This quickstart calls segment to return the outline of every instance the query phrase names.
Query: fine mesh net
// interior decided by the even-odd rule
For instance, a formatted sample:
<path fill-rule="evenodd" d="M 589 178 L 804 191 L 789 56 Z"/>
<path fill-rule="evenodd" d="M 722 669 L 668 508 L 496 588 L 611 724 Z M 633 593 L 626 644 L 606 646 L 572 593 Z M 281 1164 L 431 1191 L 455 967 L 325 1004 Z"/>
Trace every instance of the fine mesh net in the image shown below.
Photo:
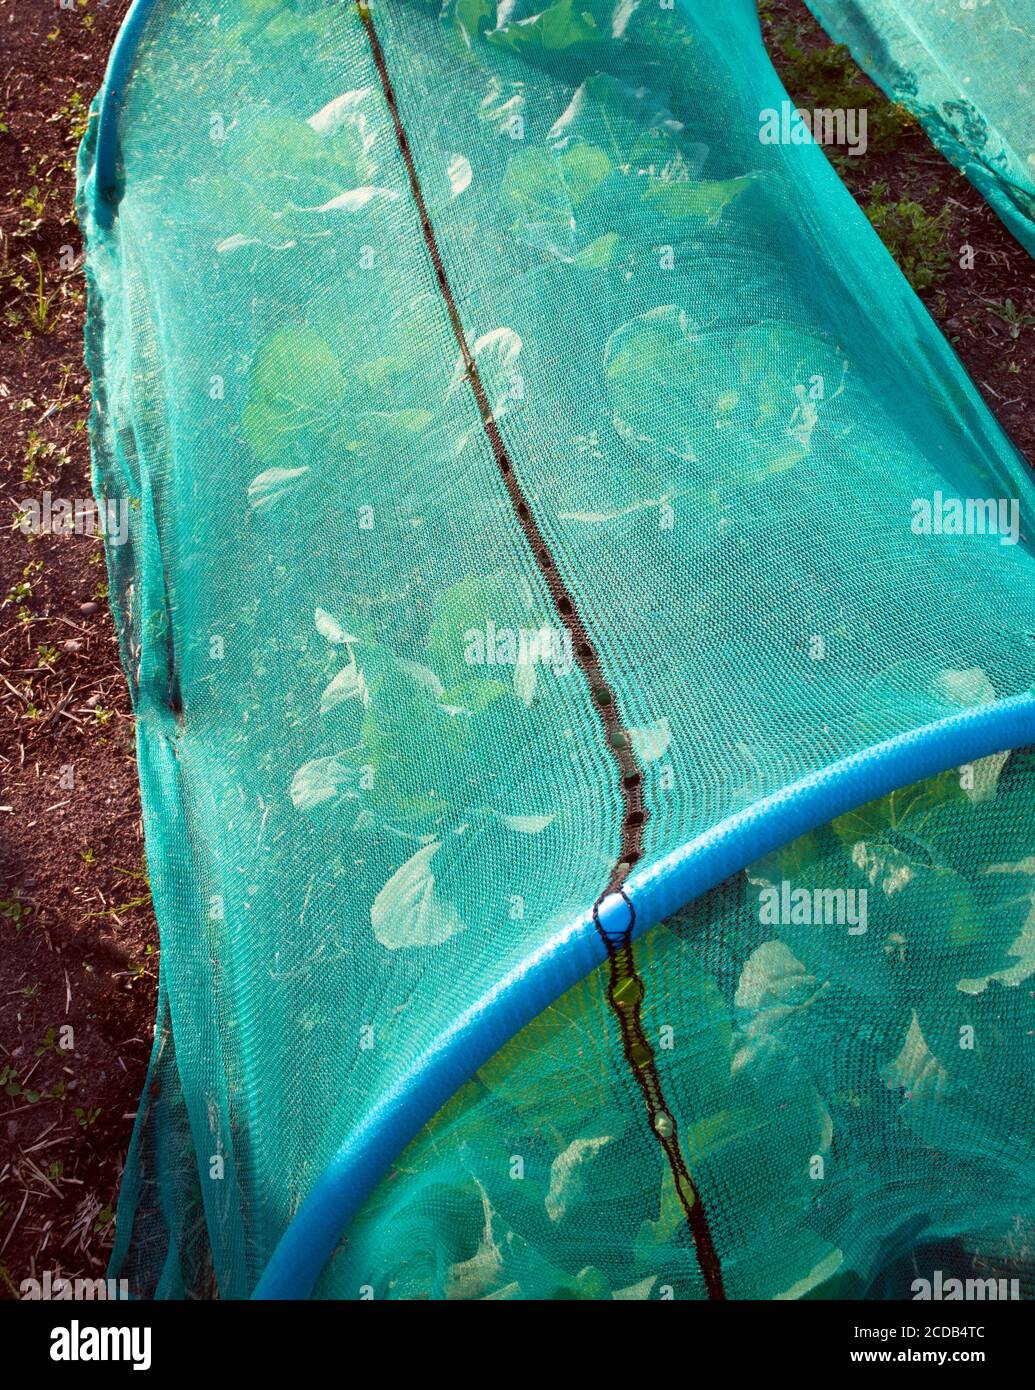
<path fill-rule="evenodd" d="M 832 36 L 849 47 L 854 57 L 893 99 L 904 104 L 918 116 L 932 139 L 974 184 L 1028 251 L 1035 255 L 1035 87 L 1032 80 L 1035 39 L 1035 11 L 1028 0 L 810 0 L 809 7 Z"/>
<path fill-rule="evenodd" d="M 850 813 L 755 865 L 648 935 L 639 950 L 647 1026 L 721 1259 L 726 1295 L 733 1298 L 860 1297 L 873 1290 L 882 1273 L 908 1257 L 908 1278 L 890 1291 L 908 1297 L 908 1283 L 939 1268 L 1010 1280 L 1032 1294 L 1031 1148 L 1017 1119 L 1034 1104 L 1030 977 L 1035 971 L 1030 811 L 1035 759 L 1026 752 L 982 765 L 983 790 L 962 791 L 953 771 Z M 599 971 L 558 1001 L 477 1074 L 406 1152 L 364 1209 L 326 1273 L 320 1292 L 339 1298 L 702 1298 L 705 1292 L 671 1176 L 640 1118 L 636 1086 L 610 1055 L 606 972 Z M 817 925 L 812 908 L 816 893 L 848 886 L 866 919 Z M 773 891 L 790 896 L 791 912 L 779 912 Z"/>
<path fill-rule="evenodd" d="M 135 703 L 148 851 L 163 948 L 157 1045 L 124 1182 L 113 1268 L 142 1296 L 249 1296 L 296 1211 L 336 1152 L 465 1012 L 602 901 L 636 901 L 638 874 L 794 782 L 967 710 L 986 719 L 1032 690 L 1035 614 L 1027 471 L 816 145 L 760 143 L 759 112 L 785 101 L 747 0 L 716 4 L 382 4 L 158 1 L 150 10 L 118 106 L 117 211 L 105 215 L 96 119 L 83 146 L 81 204 L 88 244 L 96 490 L 131 500 L 128 543 L 108 546 L 113 600 Z M 752 1297 L 866 1290 L 923 1240 L 956 1242 L 962 1260 L 1025 1264 L 1029 1197 L 1032 764 L 1018 752 L 974 763 L 793 844 L 638 941 L 609 936 L 605 971 L 543 995 L 539 1014 L 417 1139 L 365 1207 L 316 1288 L 327 1297 Z M 792 888 L 836 889 L 794 921 Z"/>

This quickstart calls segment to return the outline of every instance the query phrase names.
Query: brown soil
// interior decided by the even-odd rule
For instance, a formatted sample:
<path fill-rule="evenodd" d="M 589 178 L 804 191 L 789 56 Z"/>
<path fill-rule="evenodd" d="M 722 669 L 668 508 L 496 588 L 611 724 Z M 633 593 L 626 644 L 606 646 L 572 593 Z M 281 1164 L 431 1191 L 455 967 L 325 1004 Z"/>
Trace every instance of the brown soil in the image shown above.
<path fill-rule="evenodd" d="M 102 1274 L 112 1233 L 112 1208 L 152 1036 L 156 983 L 155 928 L 146 881 L 129 701 L 117 659 L 100 542 L 88 536 L 25 536 L 11 526 L 22 502 L 50 490 L 55 498 L 90 497 L 85 419 L 90 398 L 82 351 L 84 297 L 80 241 L 72 210 L 76 142 L 124 7 L 121 3 L 66 10 L 1 0 L 0 38 L 5 76 L 0 95 L 0 308 L 0 507 L 4 537 L 0 566 L 0 837 L 0 1297 L 14 1297 L 22 1280 L 48 1270 L 73 1277 Z"/>
<path fill-rule="evenodd" d="M 61 10 L 39 0 L 0 0 L 0 126 L 0 422 L 0 511 L 4 512 L 0 581 L 0 1080 L 0 1297 L 15 1297 L 21 1280 L 44 1273 L 97 1277 L 111 1245 L 113 1204 L 152 1037 L 156 981 L 156 933 L 145 872 L 130 709 L 108 610 L 101 543 L 89 537 L 25 536 L 11 524 L 29 498 L 90 496 L 86 428 L 89 388 L 82 361 L 83 285 L 80 238 L 72 214 L 75 145 L 126 1 L 79 0 L 75 10 Z M 1035 412 L 1030 409 L 1035 369 L 1035 329 L 1010 323 L 989 306 L 1011 302 L 1022 318 L 1035 312 L 1035 266 L 966 181 L 941 160 L 918 129 L 907 125 L 891 147 L 837 163 L 860 203 L 872 202 L 875 183 L 888 186 L 882 201 L 914 200 L 933 218 L 947 208 L 932 283 L 920 292 L 991 407 L 1023 452 L 1035 459 Z M 762 0 L 767 41 L 796 101 L 809 106 L 808 62 L 787 58 L 783 43 L 813 52 L 827 44 L 799 0 Z M 974 268 L 959 268 L 963 245 L 974 247 Z"/>
<path fill-rule="evenodd" d="M 929 220 L 944 216 L 944 226 L 935 225 L 936 250 L 920 257 L 934 277 L 931 284 L 917 289 L 921 299 L 955 350 L 989 406 L 1020 451 L 1035 467 L 1035 411 L 1032 406 L 1035 371 L 1035 261 L 1007 230 L 973 186 L 939 155 L 915 120 L 904 118 L 893 134 L 871 138 L 892 123 L 888 117 L 900 112 L 847 58 L 853 86 L 861 89 L 869 112 L 870 144 L 863 156 L 832 155 L 840 176 L 863 208 L 873 204 L 875 185 L 888 189 L 878 200 L 884 204 L 917 203 Z M 801 0 L 758 0 L 769 54 L 792 98 L 803 108 L 826 105 L 831 85 L 819 85 L 819 67 L 810 57 L 832 46 Z M 1024 322 L 1012 324 L 1002 317 L 1009 301 Z M 959 262 L 971 260 L 965 248 L 973 251 L 973 267 L 967 270 Z M 888 247 L 897 256 L 901 238 Z M 908 250 L 922 245 L 915 237 Z"/>

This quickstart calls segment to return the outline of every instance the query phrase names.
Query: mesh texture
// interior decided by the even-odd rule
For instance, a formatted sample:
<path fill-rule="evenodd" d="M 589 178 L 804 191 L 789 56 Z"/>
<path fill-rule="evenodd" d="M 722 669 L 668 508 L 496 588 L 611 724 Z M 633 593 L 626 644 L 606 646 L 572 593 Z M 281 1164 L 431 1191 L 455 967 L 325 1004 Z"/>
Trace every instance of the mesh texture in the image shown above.
<path fill-rule="evenodd" d="M 811 772 L 962 710 L 1023 695 L 1033 686 L 1035 615 L 1027 471 L 817 146 L 761 144 L 758 112 L 785 101 L 747 0 L 657 8 L 627 3 L 384 5 L 158 2 L 148 19 L 119 112 L 119 209 L 110 228 L 90 214 L 95 122 L 83 147 L 81 208 L 88 244 L 95 484 L 102 496 L 132 498 L 129 542 L 109 548 L 112 597 L 135 704 L 149 862 L 163 945 L 159 1037 L 124 1183 L 113 1268 L 145 1296 L 248 1296 L 303 1197 L 348 1134 L 456 1017 L 621 879 L 629 800 L 593 687 L 501 468 L 493 428 L 598 662 L 641 782 L 640 868 Z M 856 868 L 891 917 L 861 937 L 760 933 L 748 875 L 642 945 L 643 1022 L 733 1297 L 807 1292 L 839 1273 L 872 1282 L 913 1229 L 1003 1251 L 1027 1172 L 1014 1148 L 1031 1119 L 1026 917 L 1005 891 L 1030 895 L 1023 844 L 990 851 L 977 821 L 1017 840 L 1031 827 L 1031 774 L 1006 804 L 1001 761 L 982 774 L 986 797 L 954 796 L 902 894 L 884 847 Z M 405 1160 L 410 1173 L 376 1193 L 318 1291 L 520 1296 L 704 1288 L 616 1028 L 592 979 L 515 1041 L 476 1100 L 464 1092 Z M 912 1068 L 950 1076 L 969 1124 L 981 1086 L 948 1064 L 946 1036 L 974 1000 L 998 1032 L 985 1131 L 963 1138 L 933 1083 L 904 1103 Z M 999 499 L 1015 526 L 954 533 L 939 523 L 946 499 Z M 539 1144 L 524 1185 L 507 1177 L 515 1113 Z M 857 885 L 834 829 L 816 848 L 811 871 Z M 582 1074 L 596 1109 L 566 1127 L 550 1107 L 582 1103 Z M 1014 959 L 1015 973 L 970 995 L 957 986 Z M 416 177 L 450 294 L 445 296 L 413 190 Z M 845 1155 L 831 1180 L 809 1178 L 812 1155 Z M 928 1180 L 951 1137 L 953 1179 Z M 906 900 L 908 969 L 893 973 Z M 969 893 L 963 946 L 943 950 Z M 405 149 L 370 39 L 374 25 Z"/>

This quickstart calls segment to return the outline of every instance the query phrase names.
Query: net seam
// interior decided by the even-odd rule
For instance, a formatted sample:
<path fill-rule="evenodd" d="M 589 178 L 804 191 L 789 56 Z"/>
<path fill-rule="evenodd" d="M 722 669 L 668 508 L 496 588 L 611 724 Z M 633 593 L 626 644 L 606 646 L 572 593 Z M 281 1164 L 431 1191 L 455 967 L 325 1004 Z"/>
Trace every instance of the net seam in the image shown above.
<path fill-rule="evenodd" d="M 648 816 L 643 799 L 643 778 L 630 733 L 623 725 L 615 694 L 603 673 L 598 654 L 573 597 L 564 582 L 519 481 L 496 420 L 462 324 L 429 215 L 388 66 L 367 0 L 355 0 L 390 114 L 425 243 L 483 427 L 514 512 L 549 593 L 560 622 L 570 634 L 576 661 L 587 681 L 608 748 L 617 763 L 623 809 L 620 853 L 592 910 L 594 924 L 607 949 L 610 979 L 608 1002 L 617 1021 L 624 1057 L 643 1097 L 651 1129 L 668 1161 L 709 1299 L 720 1300 L 725 1296 L 720 1263 L 707 1217 L 680 1146 L 677 1124 L 666 1101 L 654 1054 L 643 1027 L 642 1010 L 645 988 L 635 963 L 632 941 L 635 913 L 623 885 L 643 852 L 643 829 Z M 610 932 L 600 923 L 600 904 L 617 894 L 628 907 L 628 921 L 619 933 Z"/>

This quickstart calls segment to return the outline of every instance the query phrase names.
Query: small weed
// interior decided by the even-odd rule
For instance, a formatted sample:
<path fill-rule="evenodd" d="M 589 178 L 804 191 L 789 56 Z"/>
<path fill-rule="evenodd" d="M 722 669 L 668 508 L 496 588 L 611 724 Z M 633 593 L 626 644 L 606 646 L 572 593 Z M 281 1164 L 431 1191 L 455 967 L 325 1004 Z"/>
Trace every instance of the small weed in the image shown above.
<path fill-rule="evenodd" d="M 41 1098 L 41 1093 L 37 1091 L 23 1087 L 14 1068 L 6 1064 L 0 1071 L 0 1090 L 10 1098 L 19 1100 L 27 1104 L 37 1104 Z"/>
<path fill-rule="evenodd" d="M 888 202 L 888 187 L 882 183 L 875 183 L 864 209 L 871 223 L 914 289 L 918 291 L 929 287 L 949 271 L 949 258 L 946 239 L 950 212 L 945 208 L 932 216 L 920 204 L 908 199 Z"/>
<path fill-rule="evenodd" d="M 116 866 L 114 871 L 121 875 L 139 882 L 150 888 L 150 881 L 148 865 L 145 856 L 141 856 L 141 867 L 135 870 Z"/>
<path fill-rule="evenodd" d="M 81 91 L 77 87 L 71 93 L 58 114 L 50 119 L 66 125 L 68 142 L 75 145 L 79 144 L 86 132 L 89 116 L 89 106 Z"/>
<path fill-rule="evenodd" d="M 11 897 L 0 900 L 0 915 L 13 924 L 16 931 L 20 931 L 32 912 L 32 908 L 21 900 L 20 892 L 16 889 Z"/>
<path fill-rule="evenodd" d="M 48 295 L 45 291 L 43 267 L 37 252 L 33 248 L 28 257 L 34 262 L 37 274 L 36 290 L 29 297 L 28 320 L 31 327 L 37 334 L 46 335 L 53 329 L 57 315 L 53 308 L 54 301 L 58 298 L 58 290 L 53 290 Z"/>
<path fill-rule="evenodd" d="M 116 915 L 138 907 L 150 905 L 152 901 L 149 874 L 145 858 L 139 871 L 115 866 L 115 872 L 140 883 L 147 890 L 142 894 L 105 910 L 88 913 L 87 917 L 103 917 Z M 144 952 L 146 956 L 153 955 L 154 948 L 149 945 Z M 112 711 L 105 711 L 106 716 L 110 717 Z M 136 973 L 144 973 L 139 968 Z"/>
<path fill-rule="evenodd" d="M 33 579 L 44 568 L 42 559 L 29 562 L 22 571 L 22 579 L 9 590 L 4 600 L 4 606 L 11 605 L 15 607 L 19 623 L 26 625 L 32 621 L 33 615 L 28 605 L 33 595 Z"/>
<path fill-rule="evenodd" d="M 984 300 L 986 308 L 1008 326 L 1011 338 L 1015 339 L 1019 338 L 1022 327 L 1035 325 L 1035 316 L 1018 309 L 1011 298 L 1000 301 Z"/>
<path fill-rule="evenodd" d="M 26 462 L 23 471 L 23 481 L 30 482 L 35 481 L 39 475 L 40 466 L 45 462 L 56 465 L 60 468 L 67 466 L 72 459 L 67 448 L 45 439 L 38 429 L 32 428 L 28 434 L 25 453 Z"/>
<path fill-rule="evenodd" d="M 32 584 L 27 580 L 23 579 L 11 587 L 4 602 L 16 605 L 20 616 L 24 613 L 26 617 L 31 616 L 25 606 L 32 594 Z"/>
<path fill-rule="evenodd" d="M 131 977 L 138 980 L 147 977 L 150 973 L 148 967 L 152 962 L 155 952 L 154 946 L 149 943 L 144 949 L 145 960 L 134 965 L 130 973 Z M 138 900 L 135 905 L 140 905 L 145 902 L 150 902 L 150 896 L 146 899 Z"/>
<path fill-rule="evenodd" d="M 20 217 L 18 228 L 14 235 L 20 238 L 28 238 L 34 236 L 39 230 L 46 214 L 47 200 L 46 188 L 41 189 L 40 182 L 34 181 L 20 199 L 19 205 L 24 215 Z M 33 164 L 29 170 L 30 177 L 36 180 L 39 172 L 37 164 Z M 46 185 L 46 178 L 41 181 Z"/>
<path fill-rule="evenodd" d="M 28 289 L 28 282 L 21 270 L 17 268 L 11 257 L 9 238 L 0 230 L 0 286 L 8 288 L 21 295 Z"/>

